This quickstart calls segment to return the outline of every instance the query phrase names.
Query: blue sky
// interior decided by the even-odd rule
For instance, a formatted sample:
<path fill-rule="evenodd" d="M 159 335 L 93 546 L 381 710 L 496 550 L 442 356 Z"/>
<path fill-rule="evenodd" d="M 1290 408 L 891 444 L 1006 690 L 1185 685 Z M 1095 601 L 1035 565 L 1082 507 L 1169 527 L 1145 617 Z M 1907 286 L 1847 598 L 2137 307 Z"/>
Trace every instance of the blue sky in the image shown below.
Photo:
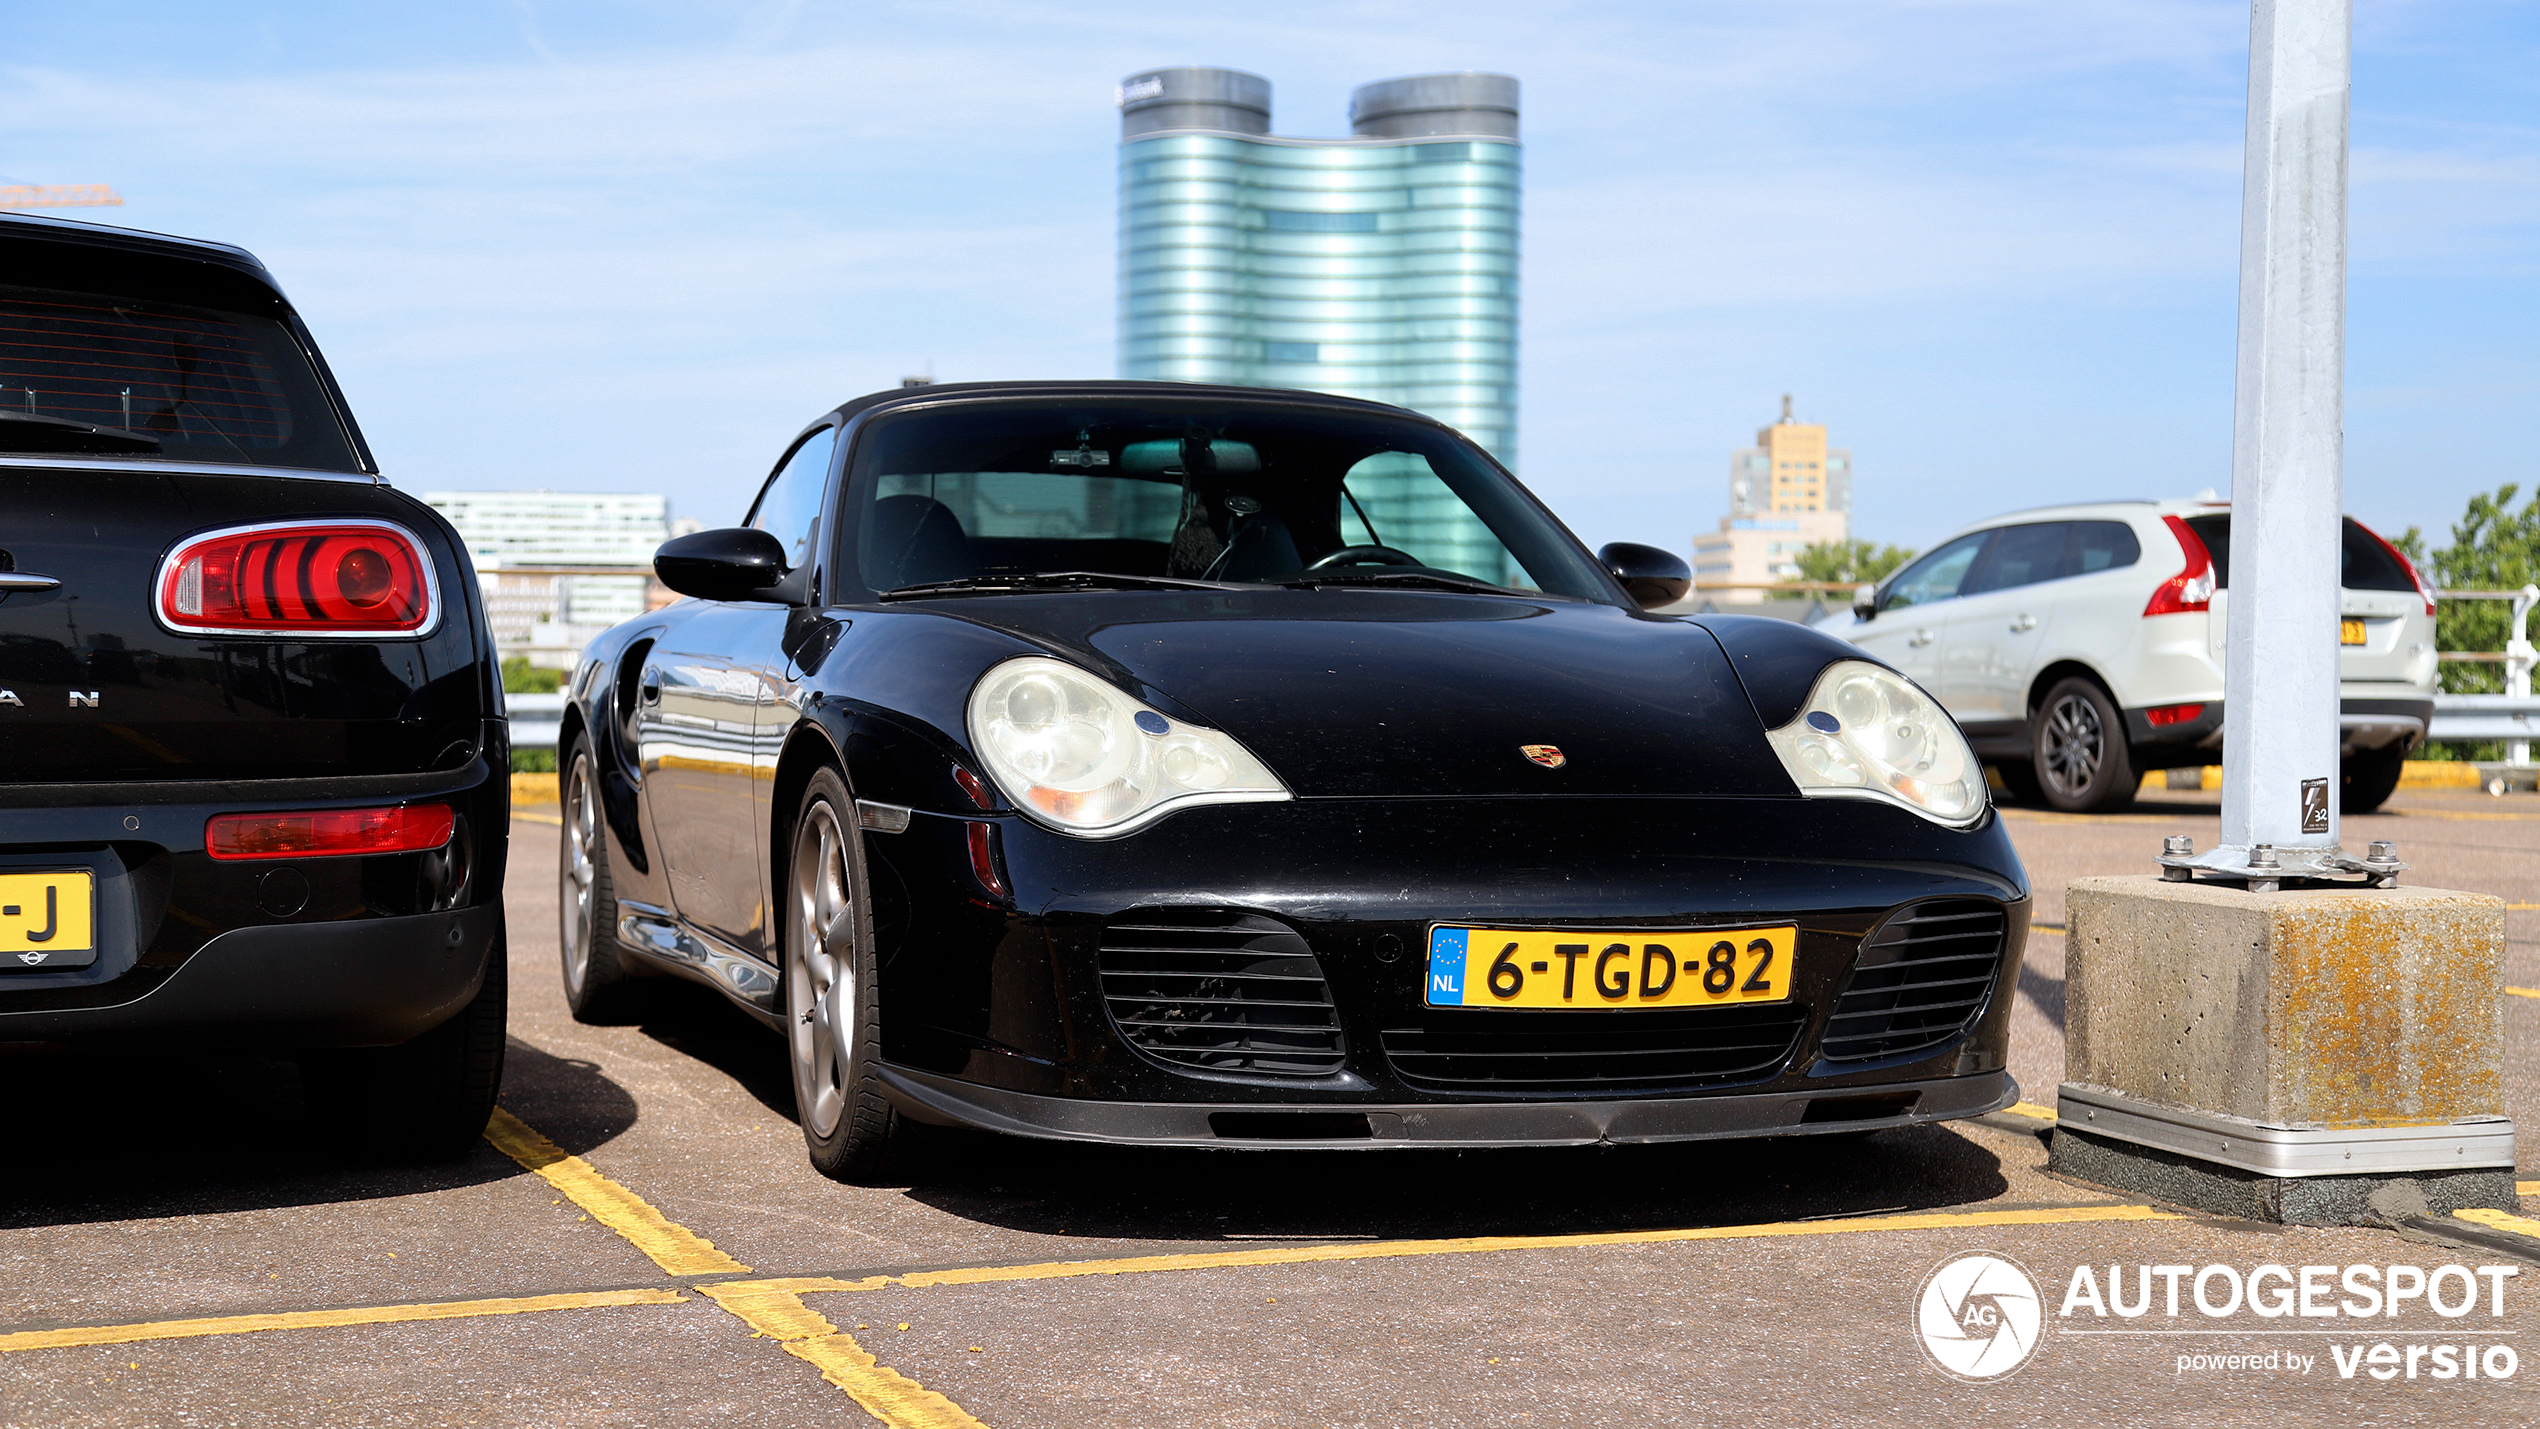
<path fill-rule="evenodd" d="M 1587 538 L 1688 542 L 1724 509 L 1728 458 L 1788 393 L 1857 457 L 1857 533 L 1918 546 L 1965 520 L 2050 500 L 2227 489 L 2247 6 L 2225 0 L 1760 0 L 1756 3 L 1010 3 L 228 4 L 95 1 L 16 8 L 0 66 L 0 176 L 40 182 L 112 182 L 130 201 L 110 222 L 244 243 L 272 264 L 317 331 L 392 479 L 404 486 L 668 491 L 681 514 L 725 522 L 804 420 L 846 398 L 926 370 L 943 380 L 1112 374 L 1116 80 L 1159 63 L 1217 63 L 1270 77 L 1282 134 L 1341 134 L 1353 85 L 1402 73 L 1489 68 L 1524 81 L 1527 166 L 1520 473 Z M 2347 505 L 2376 526 L 2446 528 L 2471 491 L 2540 479 L 2540 8 L 2521 0 L 2358 0 L 2349 321 Z"/>

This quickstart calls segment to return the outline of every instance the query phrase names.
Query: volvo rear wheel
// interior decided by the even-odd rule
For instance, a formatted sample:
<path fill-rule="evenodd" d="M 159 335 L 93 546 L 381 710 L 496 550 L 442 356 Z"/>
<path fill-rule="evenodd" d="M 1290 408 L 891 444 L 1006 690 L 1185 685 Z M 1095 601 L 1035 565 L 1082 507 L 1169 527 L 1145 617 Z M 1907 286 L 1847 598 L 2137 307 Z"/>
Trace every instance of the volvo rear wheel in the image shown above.
<path fill-rule="evenodd" d="M 2072 675 L 2051 686 L 2032 723 L 2033 770 L 2042 796 L 2049 807 L 2070 812 L 2093 812 L 2122 808 L 2134 799 L 2138 784 L 2122 718 L 2112 699 L 2094 680 Z"/>

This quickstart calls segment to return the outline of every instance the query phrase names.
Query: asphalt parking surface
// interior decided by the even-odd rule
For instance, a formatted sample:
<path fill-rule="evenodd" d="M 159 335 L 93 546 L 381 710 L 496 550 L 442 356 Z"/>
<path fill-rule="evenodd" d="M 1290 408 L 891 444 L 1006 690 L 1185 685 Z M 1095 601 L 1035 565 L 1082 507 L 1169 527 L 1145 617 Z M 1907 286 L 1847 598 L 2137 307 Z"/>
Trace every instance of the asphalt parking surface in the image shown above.
<path fill-rule="evenodd" d="M 2339 1375 L 2331 1355 L 2382 1342 L 2516 1348 L 2540 1320 L 2540 1241 L 2499 1316 L 2409 1310 L 2373 1321 L 2053 1320 L 2074 1266 L 2513 1264 L 2507 1253 L 2367 1229 L 2301 1230 L 2195 1217 L 2047 1176 L 2040 1120 L 2018 1116 L 1832 1140 L 1496 1153 L 1127 1152 L 940 1137 L 913 1186 L 844 1187 L 804 1163 L 779 1042 L 704 992 L 667 998 L 642 1026 L 585 1028 L 566 1016 L 554 970 L 551 810 L 527 809 L 514 829 L 512 1059 L 494 1136 L 463 1163 L 417 1171 L 344 1164 L 307 1120 L 287 1061 L 29 1053 L 0 1057 L 10 1095 L 0 1110 L 0 1424 L 619 1424 L 745 1416 L 756 1424 L 1061 1425 L 1747 1424 L 1924 1423 L 2540 1423 L 2540 1363 L 2499 1381 Z M 2395 838 L 2414 882 L 2492 892 L 2509 899 L 2509 983 L 2540 988 L 2540 798 L 2404 792 L 2389 814 L 2347 821 L 2345 839 Z M 1974 1249 L 2015 1259 L 2044 1285 L 2051 1317 L 2035 1357 L 2008 1379 L 1966 1384 L 1934 1369 L 1915 1334 L 1914 1303 L 1935 1265 Z M 2215 795 L 2183 791 L 2093 819 L 2008 811 L 2038 891 L 2037 921 L 2060 925 L 2065 879 L 2149 869 L 2164 833 L 2215 839 Z M 2062 948 L 2042 926 L 2021 977 L 2013 1066 L 2031 1101 L 2049 1103 L 2061 1070 Z M 2507 998 L 2509 1109 L 2540 1126 L 2540 996 Z"/>

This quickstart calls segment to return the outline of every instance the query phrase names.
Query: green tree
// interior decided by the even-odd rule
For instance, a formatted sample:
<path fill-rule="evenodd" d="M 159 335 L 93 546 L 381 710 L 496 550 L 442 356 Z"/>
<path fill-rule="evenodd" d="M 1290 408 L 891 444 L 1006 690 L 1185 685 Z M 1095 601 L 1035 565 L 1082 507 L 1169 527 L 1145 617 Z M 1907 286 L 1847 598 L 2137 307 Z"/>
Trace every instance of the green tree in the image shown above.
<path fill-rule="evenodd" d="M 505 693 L 554 693 L 561 689 L 565 671 L 532 666 L 526 656 L 514 656 L 501 661 L 501 671 Z"/>
<path fill-rule="evenodd" d="M 2437 587 L 2451 589 L 2512 590 L 2540 580 L 2540 492 L 2517 512 L 2512 506 L 2520 487 L 2509 483 L 2491 494 L 2472 495 L 2463 517 L 2451 527 L 2452 543 L 2425 560 L 2421 535 L 2413 528 L 2395 543 L 2427 569 Z M 2446 600 L 2437 605 L 2437 648 L 2446 651 L 2501 651 L 2511 636 L 2511 602 L 2498 600 Z M 2454 662 L 2444 665 L 2444 689 L 2456 693 L 2493 693 L 2502 691 L 2503 666 L 2491 662 Z"/>
<path fill-rule="evenodd" d="M 1916 550 L 1856 539 L 1812 544 L 1801 551 L 1796 558 L 1801 580 L 1850 584 L 1877 583 L 1916 557 Z"/>

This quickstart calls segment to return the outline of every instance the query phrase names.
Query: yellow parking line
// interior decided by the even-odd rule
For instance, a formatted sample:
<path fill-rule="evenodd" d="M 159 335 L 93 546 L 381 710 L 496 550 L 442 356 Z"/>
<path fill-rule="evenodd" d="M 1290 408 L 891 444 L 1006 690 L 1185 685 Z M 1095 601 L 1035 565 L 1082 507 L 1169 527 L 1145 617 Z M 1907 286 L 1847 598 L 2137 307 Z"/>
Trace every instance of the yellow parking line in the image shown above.
<path fill-rule="evenodd" d="M 2521 1181 L 2516 1183 L 2516 1190 L 2518 1195 L 2540 1195 L 2540 1180 L 2533 1181 Z"/>
<path fill-rule="evenodd" d="M 699 1288 L 762 1335 L 780 1341 L 787 1352 L 817 1367 L 828 1382 L 844 1391 L 878 1420 L 907 1429 L 986 1429 L 983 1424 L 946 1397 L 880 1363 L 854 1339 L 801 1301 L 799 1293 L 783 1287 L 792 1282 L 722 1282 Z"/>
<path fill-rule="evenodd" d="M 2004 1109 L 2004 1114 L 2013 1115 L 2050 1122 L 2058 1121 L 2058 1112 L 2052 1107 L 2022 1101 Z"/>
<path fill-rule="evenodd" d="M 827 1380 L 892 1429 L 986 1429 L 953 1401 L 880 1363 L 847 1334 L 806 1306 L 783 1282 L 724 1282 L 701 1287 L 719 1306 L 818 1369 Z M 497 1107 L 485 1134 L 488 1141 L 549 1183 L 674 1275 L 749 1273 L 750 1269 L 661 1213 L 633 1191 L 562 1150 L 542 1134 Z"/>
<path fill-rule="evenodd" d="M 252 1314 L 105 1326 L 79 1327 L 0 1334 L 0 1353 L 49 1348 L 119 1344 L 286 1329 L 305 1329 L 454 1319 L 558 1310 L 687 1303 L 686 1297 L 667 1289 L 634 1289 L 327 1310 Z"/>
<path fill-rule="evenodd" d="M 2540 1239 L 2540 1221 L 2498 1210 L 2478 1208 L 2457 1210 L 2452 1213 L 2457 1218 L 2490 1228 Z"/>
<path fill-rule="evenodd" d="M 2540 998 L 2540 989 L 2521 988 L 2508 985 L 2504 990 L 2508 993 L 2514 995 L 2533 998 Z"/>
<path fill-rule="evenodd" d="M 561 821 L 560 815 L 526 812 L 516 807 L 511 814 L 514 820 L 533 822 L 560 827 Z"/>
<path fill-rule="evenodd" d="M 747 1273 L 751 1269 L 714 1247 L 713 1243 L 672 1222 L 634 1192 L 603 1175 L 581 1158 L 565 1152 L 546 1137 L 497 1107 L 485 1132 L 486 1139 L 526 1168 L 537 1173 L 602 1224 L 617 1232 L 672 1275 Z"/>
<path fill-rule="evenodd" d="M 2086 1205 L 1986 1212 L 1950 1212 L 1646 1231 L 1484 1237 L 1264 1248 L 1007 1266 L 970 1267 L 848 1279 L 811 1277 L 750 1282 L 760 1292 L 808 1293 L 985 1284 L 1129 1274 L 1568 1248 L 2012 1226 L 2169 1220 L 2179 1216 L 2140 1205 Z"/>

